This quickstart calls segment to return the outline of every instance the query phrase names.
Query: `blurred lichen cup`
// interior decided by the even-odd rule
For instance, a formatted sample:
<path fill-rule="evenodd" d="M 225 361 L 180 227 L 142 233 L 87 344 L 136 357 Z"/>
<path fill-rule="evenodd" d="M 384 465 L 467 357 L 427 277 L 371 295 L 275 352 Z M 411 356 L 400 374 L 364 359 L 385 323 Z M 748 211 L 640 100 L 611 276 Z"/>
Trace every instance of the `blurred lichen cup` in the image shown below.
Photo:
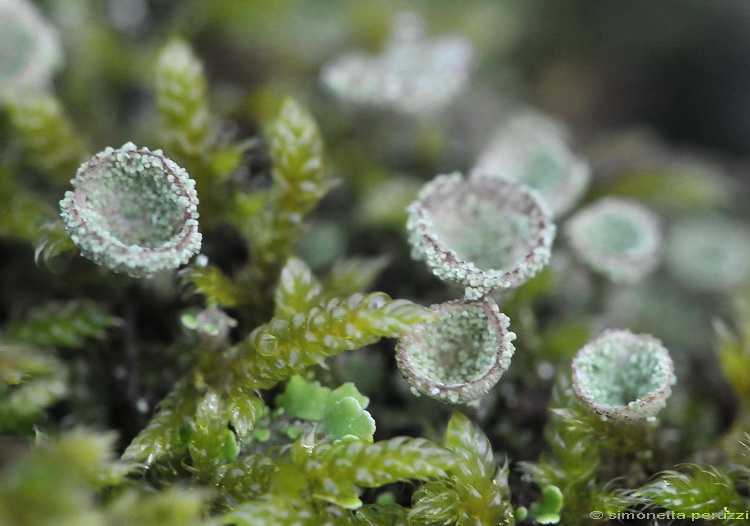
<path fill-rule="evenodd" d="M 626 330 L 610 330 L 605 331 L 578 351 L 572 362 L 572 374 L 574 390 L 588 409 L 603 419 L 618 422 L 652 421 L 657 413 L 664 407 L 676 380 L 673 364 L 670 356 L 659 340 L 649 335 L 638 335 Z"/>
<path fill-rule="evenodd" d="M 577 212 L 566 224 L 566 233 L 570 244 L 579 258 L 592 269 L 615 283 L 621 284 L 636 282 L 654 270 L 660 259 L 662 240 L 659 218 L 655 214 L 636 202 L 630 200 L 610 197 L 602 199 Z"/>
<path fill-rule="evenodd" d="M 43 89 L 49 85 L 52 77 L 62 63 L 63 56 L 62 49 L 57 32 L 41 15 L 34 4 L 25 0 L 0 0 L 0 97 L 27 89 Z"/>
<path fill-rule="evenodd" d="M 685 217 L 672 226 L 668 232 L 665 250 L 665 256 L 667 267 L 680 283 L 691 290 L 702 292 L 725 293 L 740 289 L 750 282 L 750 231 L 745 223 L 717 215 Z"/>
<path fill-rule="evenodd" d="M 175 269 L 186 262 L 200 250 L 202 237 L 198 229 L 198 199 L 194 182 L 183 168 L 164 156 L 160 150 L 139 149 L 131 142 L 118 149 L 107 148 L 82 165 L 72 181 L 74 191 L 67 191 L 60 205 L 66 229 L 83 256 L 118 273 L 125 273 L 134 277 L 148 277 L 162 270 Z"/>
<path fill-rule="evenodd" d="M 512 181 L 491 177 L 473 176 L 468 179 L 457 173 L 446 175 L 439 175 L 420 190 L 417 200 L 409 206 L 407 226 L 413 257 L 425 261 L 435 275 L 445 281 L 463 285 L 467 299 L 477 299 L 493 291 L 517 287 L 535 275 L 549 262 L 555 229 L 548 206 L 532 190 Z"/>
<path fill-rule="evenodd" d="M 578 202 L 588 186 L 591 172 L 589 163 L 574 154 L 568 144 L 567 132 L 561 124 L 542 115 L 528 112 L 517 115 L 497 130 L 480 156 L 472 173 L 502 178 L 517 182 L 535 190 L 547 201 L 554 216 L 559 217 L 565 214 Z"/>
<path fill-rule="evenodd" d="M 516 335 L 508 330 L 509 320 L 490 297 L 475 301 L 462 299 L 434 305 L 429 308 L 437 317 L 436 321 L 417 324 L 399 340 L 397 347 L 397 364 L 414 390 L 436 399 L 454 404 L 464 404 L 483 396 L 495 385 L 509 366 L 515 349 L 512 343 Z"/>

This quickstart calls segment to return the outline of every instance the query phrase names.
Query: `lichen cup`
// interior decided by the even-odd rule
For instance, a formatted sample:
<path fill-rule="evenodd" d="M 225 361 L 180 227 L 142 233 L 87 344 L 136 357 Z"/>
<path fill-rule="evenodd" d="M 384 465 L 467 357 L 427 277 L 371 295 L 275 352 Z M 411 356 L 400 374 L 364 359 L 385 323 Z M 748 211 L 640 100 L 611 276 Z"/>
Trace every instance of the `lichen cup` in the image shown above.
<path fill-rule="evenodd" d="M 578 351 L 572 362 L 572 372 L 573 388 L 586 407 L 604 420 L 623 422 L 652 421 L 665 404 L 671 393 L 671 387 L 676 381 L 673 364 L 670 356 L 659 340 L 649 335 L 639 335 L 626 330 L 610 330 L 605 331 Z"/>
<path fill-rule="evenodd" d="M 174 269 L 185 263 L 200 250 L 202 238 L 198 228 L 198 200 L 194 182 L 183 168 L 164 156 L 160 150 L 139 149 L 131 142 L 118 149 L 107 148 L 80 166 L 72 183 L 74 190 L 66 193 L 60 205 L 65 227 L 83 256 L 116 272 L 125 273 L 134 277 L 148 277 L 161 270 Z"/>
<path fill-rule="evenodd" d="M 49 86 L 52 77 L 63 62 L 62 46 L 56 31 L 42 16 L 34 4 L 25 0 L 0 0 L 0 48 L 2 55 L 0 59 L 0 96 L 26 89 L 43 89 Z"/>
<path fill-rule="evenodd" d="M 407 225 L 413 257 L 424 261 L 438 278 L 461 285 L 465 288 L 465 298 L 476 300 L 493 291 L 517 287 L 535 275 L 549 262 L 555 230 L 547 204 L 533 191 L 515 182 L 498 178 L 475 175 L 467 179 L 458 173 L 438 176 L 421 188 L 417 199 L 407 209 L 409 215 Z"/>
<path fill-rule="evenodd" d="M 509 365 L 515 349 L 512 343 L 516 336 L 508 330 L 509 319 L 499 311 L 497 304 L 488 296 L 479 300 L 456 300 L 431 306 L 430 310 L 437 316 L 437 321 L 417 324 L 398 341 L 397 348 L 397 363 L 413 390 L 439 400 L 454 404 L 464 404 L 483 396 L 496 384 Z"/>
<path fill-rule="evenodd" d="M 660 259 L 662 240 L 659 220 L 656 214 L 634 201 L 618 198 L 604 198 L 577 212 L 566 224 L 566 233 L 570 244 L 579 258 L 592 269 L 615 283 L 622 284 L 636 282 L 654 270 Z"/>
<path fill-rule="evenodd" d="M 750 231 L 747 227 L 746 223 L 718 215 L 684 217 L 669 229 L 666 240 L 665 254 L 666 266 L 674 277 L 685 287 L 698 292 L 717 293 L 727 293 L 741 288 L 750 282 Z"/>
<path fill-rule="evenodd" d="M 428 114 L 441 110 L 466 87 L 475 62 L 474 48 L 467 39 L 457 36 L 446 35 L 427 39 L 424 34 L 424 21 L 418 14 L 411 12 L 399 12 L 395 18 L 391 35 L 381 53 L 377 55 L 355 52 L 346 53 L 324 66 L 320 75 L 321 84 L 339 100 L 357 105 L 368 105 L 391 109 L 405 114 L 418 115 Z"/>
<path fill-rule="evenodd" d="M 589 184 L 591 170 L 588 162 L 574 154 L 569 147 L 565 129 L 558 123 L 541 115 L 530 113 L 519 114 L 497 130 L 480 156 L 472 173 L 502 178 L 517 182 L 535 190 L 547 201 L 554 216 L 559 217 L 565 214 L 579 201 Z"/>

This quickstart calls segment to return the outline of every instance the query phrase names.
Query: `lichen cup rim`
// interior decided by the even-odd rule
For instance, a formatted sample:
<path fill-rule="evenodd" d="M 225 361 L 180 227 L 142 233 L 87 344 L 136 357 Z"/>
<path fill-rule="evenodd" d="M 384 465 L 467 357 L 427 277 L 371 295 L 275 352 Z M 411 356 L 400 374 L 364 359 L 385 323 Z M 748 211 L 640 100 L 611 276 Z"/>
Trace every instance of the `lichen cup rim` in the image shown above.
<path fill-rule="evenodd" d="M 676 380 L 673 362 L 669 353 L 660 340 L 648 334 L 636 334 L 626 329 L 607 329 L 580 349 L 571 361 L 573 388 L 588 410 L 605 420 L 630 423 L 654 419 L 656 414 L 664 407 Z M 594 363 L 601 369 L 623 368 L 627 365 L 620 362 L 633 354 L 634 349 L 647 350 L 652 356 L 660 368 L 652 373 L 659 374 L 658 385 L 644 393 L 639 393 L 637 398 L 625 404 L 604 403 L 598 400 L 597 394 L 588 381 L 587 375 L 591 372 L 586 370 Z M 597 364 L 595 360 L 604 360 L 604 356 L 596 356 L 606 352 L 607 345 L 614 345 L 619 359 L 618 363 Z"/>
<path fill-rule="evenodd" d="M 463 298 L 432 305 L 428 309 L 439 316 L 452 310 L 458 310 L 472 306 L 480 306 L 486 315 L 488 324 L 498 344 L 493 363 L 480 376 L 462 384 L 447 384 L 438 382 L 419 371 L 411 352 L 417 342 L 424 338 L 424 332 L 440 322 L 423 322 L 418 324 L 399 339 L 396 348 L 396 357 L 397 365 L 411 386 L 419 392 L 436 399 L 453 404 L 466 404 L 488 393 L 497 383 L 508 368 L 515 349 L 512 343 L 516 335 L 509 330 L 509 318 L 499 310 L 497 305 L 491 297 L 486 296 L 476 300 L 470 300 Z"/>
<path fill-rule="evenodd" d="M 465 287 L 465 296 L 469 299 L 478 299 L 487 294 L 501 290 L 517 287 L 538 273 L 549 261 L 556 228 L 548 205 L 534 190 L 513 181 L 477 173 L 465 177 L 459 172 L 439 175 L 422 187 L 417 198 L 407 209 L 409 215 L 407 225 L 413 258 L 423 260 L 440 279 L 456 283 Z M 528 215 L 534 234 L 526 243 L 525 255 L 504 268 L 482 269 L 474 262 L 463 257 L 447 244 L 435 230 L 434 216 L 440 216 L 439 212 L 429 207 L 435 200 L 443 205 L 443 199 L 462 187 L 477 191 L 476 196 L 484 197 L 492 191 L 514 207 L 514 211 L 523 210 Z M 504 210 L 498 210 L 499 219 Z"/>
<path fill-rule="evenodd" d="M 175 162 L 164 156 L 162 151 L 136 147 L 131 141 L 116 149 L 108 147 L 81 165 L 71 182 L 75 190 L 67 191 L 60 205 L 66 229 L 83 256 L 116 272 L 129 274 L 134 277 L 148 277 L 161 270 L 173 269 L 185 263 L 200 250 L 202 237 L 198 229 L 198 200 L 194 182 L 183 168 L 179 167 Z M 120 155 L 146 157 L 159 164 L 166 187 L 178 196 L 172 203 L 184 220 L 179 228 L 165 241 L 155 246 L 147 246 L 124 242 L 98 221 L 82 216 L 82 210 L 94 210 L 94 214 L 100 213 L 88 205 L 88 196 L 93 190 L 92 185 L 96 185 L 106 163 L 120 163 Z M 122 172 L 125 168 L 113 168 L 115 175 Z"/>

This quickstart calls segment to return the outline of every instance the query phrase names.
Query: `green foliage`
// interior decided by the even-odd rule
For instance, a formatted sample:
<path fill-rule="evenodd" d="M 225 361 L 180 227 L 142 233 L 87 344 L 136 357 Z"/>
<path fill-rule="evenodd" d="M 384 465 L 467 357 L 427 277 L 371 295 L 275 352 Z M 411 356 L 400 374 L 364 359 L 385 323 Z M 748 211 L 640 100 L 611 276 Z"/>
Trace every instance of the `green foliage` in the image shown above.
<path fill-rule="evenodd" d="M 281 272 L 275 293 L 274 302 L 276 311 L 274 315 L 291 318 L 298 313 L 303 313 L 320 304 L 323 298 L 323 290 L 321 285 L 307 265 L 300 259 L 291 256 Z"/>
<path fill-rule="evenodd" d="M 668 510 L 684 513 L 717 513 L 725 509 L 732 510 L 744 510 L 747 502 L 739 495 L 729 471 L 708 465 L 688 465 L 689 473 L 670 470 L 663 473 L 655 480 L 639 490 L 638 494 L 653 503 Z M 749 473 L 745 469 L 745 477 Z"/>
<path fill-rule="evenodd" d="M 316 123 L 312 116 L 294 100 L 288 99 L 283 104 L 278 118 L 268 129 L 267 136 L 273 167 L 272 175 L 273 187 L 265 196 L 266 202 L 261 211 L 248 222 L 245 230 L 253 244 L 254 254 L 261 269 L 269 270 L 279 266 L 286 260 L 302 233 L 302 221 L 328 191 L 333 184 L 324 178 L 323 143 Z"/>
<path fill-rule="evenodd" d="M 71 348 L 80 347 L 86 339 L 104 339 L 108 328 L 119 325 L 121 320 L 106 313 L 101 306 L 91 302 L 71 301 L 67 302 L 52 302 L 38 306 L 31 310 L 24 319 L 11 322 L 6 328 L 6 336 L 11 340 L 21 342 L 40 347 L 67 347 Z"/>
<path fill-rule="evenodd" d="M 184 433 L 189 428 L 198 403 L 198 394 L 195 388 L 187 381 L 183 381 L 176 386 L 165 399 L 161 401 L 157 412 L 144 429 L 136 436 L 123 453 L 123 459 L 140 462 L 148 467 L 161 457 L 168 455 L 176 459 L 185 454 L 186 448 Z"/>
<path fill-rule="evenodd" d="M 116 524 L 126 526 L 205 526 L 219 525 L 218 521 L 204 518 L 208 492 L 176 487 L 172 487 L 157 493 L 151 493 L 135 490 L 129 490 L 113 502 L 106 510 L 107 524 Z"/>
<path fill-rule="evenodd" d="M 393 300 L 383 293 L 373 293 L 366 295 L 358 293 L 346 298 L 335 298 L 320 306 L 312 308 L 306 313 L 298 313 L 291 319 L 277 316 L 267 323 L 255 329 L 246 341 L 235 348 L 236 356 L 233 368 L 241 378 L 245 388 L 268 388 L 314 364 L 345 350 L 356 349 L 375 342 L 383 337 L 398 337 L 412 324 L 432 319 L 432 314 L 426 309 L 406 300 Z"/>
<path fill-rule="evenodd" d="M 214 466 L 223 461 L 227 452 L 227 446 L 232 432 L 228 429 L 226 417 L 220 406 L 218 395 L 209 390 L 198 404 L 195 414 L 191 420 L 190 425 L 188 449 L 192 462 L 191 466 L 199 476 L 212 474 Z"/>
<path fill-rule="evenodd" d="M 479 427 L 474 424 L 463 414 L 454 412 L 448 424 L 443 442 L 444 446 L 451 450 L 457 461 L 449 476 L 428 483 L 414 493 L 414 506 L 409 516 L 412 520 L 429 523 L 441 523 L 462 525 L 477 524 L 485 525 L 514 524 L 512 508 L 509 501 L 509 491 L 507 483 L 508 468 L 507 464 L 497 469 L 491 444 Z"/>
<path fill-rule="evenodd" d="M 750 379 L 746 373 L 750 366 L 750 308 L 745 304 L 739 304 L 735 318 L 736 331 L 732 331 L 724 323 L 717 321 L 714 325 L 718 340 L 717 345 L 718 356 L 725 376 L 733 390 L 740 400 L 745 411 L 750 410 Z"/>
<path fill-rule="evenodd" d="M 398 481 L 414 479 L 423 480 L 438 477 L 447 477 L 449 469 L 455 466 L 457 459 L 443 448 L 424 439 L 411 439 L 403 436 L 393 439 L 374 443 L 356 440 L 334 444 L 310 444 L 301 439 L 295 442 L 277 461 L 277 466 L 267 483 L 270 492 L 262 498 L 240 504 L 226 517 L 227 522 L 235 521 L 239 524 L 289 524 L 306 520 L 311 524 L 321 524 L 327 515 L 331 514 L 329 504 L 342 508 L 338 515 L 352 521 L 352 516 L 340 513 L 347 509 L 357 509 L 363 506 L 359 498 L 360 488 L 365 487 L 374 488 Z"/>
<path fill-rule="evenodd" d="M 12 462 L 0 471 L 0 517 L 4 524 L 44 525 L 48 524 L 75 525 L 92 525 L 107 524 L 106 510 L 95 501 L 96 492 L 104 488 L 122 484 L 131 466 L 116 460 L 113 450 L 115 437 L 112 433 L 98 434 L 81 430 L 73 430 L 54 440 L 46 440 L 41 436 L 33 450 L 25 450 Z"/>
<path fill-rule="evenodd" d="M 67 380 L 67 368 L 58 360 L 47 354 L 24 345 L 12 344 L 0 344 L 0 431 L 27 434 L 31 431 L 33 425 L 41 421 L 43 410 L 66 395 L 68 391 Z"/>
<path fill-rule="evenodd" d="M 730 199 L 730 190 L 725 179 L 715 171 L 698 166 L 686 164 L 682 166 L 665 166 L 635 171 L 599 188 L 601 194 L 616 195 L 637 199 L 665 212 L 674 212 L 712 209 L 726 205 Z"/>
<path fill-rule="evenodd" d="M 207 85 L 202 65 L 187 43 L 180 39 L 171 39 L 160 51 L 155 70 L 155 91 L 157 108 L 160 116 L 161 137 L 167 151 L 173 152 L 186 158 L 195 160 L 202 155 L 206 155 L 211 145 L 211 115 L 207 94 Z"/>
<path fill-rule="evenodd" d="M 215 265 L 192 265 L 183 270 L 181 274 L 183 281 L 186 285 L 194 287 L 195 291 L 205 296 L 208 306 L 234 307 L 237 303 L 234 286 L 231 280 Z"/>
<path fill-rule="evenodd" d="M 5 204 L 0 211 L 0 236 L 29 242 L 37 240 L 40 236 L 43 226 L 51 221 L 55 213 L 52 208 L 38 196 L 20 184 L 13 175 L 10 169 L 4 166 L 0 166 L 0 200 Z"/>
<path fill-rule="evenodd" d="M 196 372 L 197 377 L 181 382 L 162 403 L 155 417 L 127 448 L 123 457 L 141 462 L 148 466 L 161 457 L 181 458 L 188 449 L 198 471 L 208 476 L 225 460 L 223 456 L 229 435 L 226 427 L 229 422 L 242 438 L 248 435 L 263 407 L 251 393 L 256 389 L 269 389 L 279 382 L 332 355 L 372 343 L 383 337 L 397 337 L 411 324 L 430 317 L 426 309 L 405 300 L 392 300 L 382 293 L 367 295 L 357 294 L 345 300 L 334 299 L 322 307 L 315 307 L 305 314 L 299 313 L 290 320 L 278 316 L 258 328 L 243 342 L 229 349 L 219 365 L 209 363 L 204 371 Z M 338 439 L 353 433 L 366 434 L 372 426 L 367 414 L 360 411 L 349 401 L 333 406 L 326 429 Z M 206 382 L 222 389 L 217 392 L 205 391 Z M 354 428 L 343 423 L 347 418 L 354 418 Z M 350 398 L 364 411 L 358 398 Z M 189 429 L 189 440 L 185 441 L 185 433 Z"/>
<path fill-rule="evenodd" d="M 58 365 L 57 361 L 47 355 L 24 346 L 16 345 L 2 344 L 0 347 L 0 382 L 10 385 L 17 385 L 29 377 L 49 373 Z"/>
<path fill-rule="evenodd" d="M 375 422 L 370 413 L 366 411 L 364 406 L 355 397 L 345 397 L 333 403 L 327 410 L 321 422 L 321 429 L 327 433 L 330 440 L 334 442 L 353 439 L 372 440 L 375 429 Z"/>
<path fill-rule="evenodd" d="M 238 166 L 247 144 L 243 143 L 220 144 L 208 97 L 207 83 L 202 64 L 187 42 L 179 38 L 173 38 L 165 44 L 159 53 L 154 70 L 154 83 L 156 104 L 159 115 L 159 135 L 163 149 L 185 167 L 195 181 L 200 200 L 204 224 L 213 224 L 224 215 L 226 194 L 226 188 L 223 184 Z"/>
<path fill-rule="evenodd" d="M 67 365 L 43 348 L 80 348 L 89 339 L 104 339 L 108 328 L 118 324 L 119 320 L 105 312 L 99 304 L 83 301 L 51 302 L 33 308 L 24 318 L 14 320 L 6 325 L 4 337 L 6 341 L 0 344 L 0 431 L 29 434 L 33 426 L 43 421 L 43 411 L 66 396 L 70 390 L 68 384 L 69 373 Z"/>
<path fill-rule="evenodd" d="M 529 510 L 529 515 L 537 522 L 541 524 L 557 524 L 560 519 L 560 511 L 563 505 L 563 496 L 559 488 L 555 486 L 547 486 L 542 491 L 541 500 L 533 504 Z"/>
<path fill-rule="evenodd" d="M 560 493 L 563 505 L 559 511 L 563 523 L 586 523 L 592 510 L 599 510 L 605 513 L 617 513 L 638 502 L 637 498 L 628 495 L 607 484 L 601 482 L 599 478 L 603 453 L 638 451 L 644 448 L 642 430 L 636 426 L 621 425 L 615 429 L 608 429 L 607 425 L 585 409 L 575 396 L 564 377 L 560 377 L 555 384 L 550 402 L 549 419 L 544 433 L 548 450 L 544 452 L 538 462 L 520 462 L 521 469 L 530 475 L 536 485 L 543 489 L 543 503 L 545 489 L 555 486 L 556 490 L 546 490 Z"/>
<path fill-rule="evenodd" d="M 322 386 L 317 382 L 309 382 L 299 376 L 294 376 L 289 380 L 283 393 L 276 398 L 276 405 L 283 408 L 290 415 L 301 419 L 320 422 L 321 430 L 325 432 L 332 443 L 344 439 L 372 440 L 375 429 L 375 422 L 370 414 L 366 410 L 370 400 L 361 394 L 352 383 L 347 383 L 334 390 Z"/>
<path fill-rule="evenodd" d="M 73 176 L 78 166 L 87 156 L 83 142 L 76 132 L 60 103 L 53 94 L 40 92 L 27 92 L 12 98 L 7 106 L 11 122 L 21 140 L 31 162 L 59 183 L 66 184 Z"/>

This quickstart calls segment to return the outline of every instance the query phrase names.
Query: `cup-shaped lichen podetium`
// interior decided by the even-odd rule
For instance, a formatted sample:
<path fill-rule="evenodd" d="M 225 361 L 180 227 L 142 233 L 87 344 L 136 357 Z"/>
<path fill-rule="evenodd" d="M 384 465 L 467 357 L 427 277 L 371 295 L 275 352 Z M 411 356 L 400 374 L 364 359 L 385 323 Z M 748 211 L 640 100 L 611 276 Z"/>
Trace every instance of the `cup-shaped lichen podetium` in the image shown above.
<path fill-rule="evenodd" d="M 431 306 L 430 310 L 438 317 L 436 321 L 417 324 L 399 340 L 397 347 L 397 364 L 414 389 L 433 398 L 455 404 L 467 403 L 484 395 L 493 387 L 508 367 L 515 350 L 512 343 L 516 335 L 508 330 L 509 320 L 490 297 L 486 297 L 479 300 L 457 300 Z"/>
<path fill-rule="evenodd" d="M 4 95 L 18 90 L 31 89 L 42 89 L 48 86 L 52 76 L 62 63 L 62 48 L 57 33 L 51 25 L 44 20 L 35 5 L 27 0 L 0 0 L 0 94 Z"/>
<path fill-rule="evenodd" d="M 573 154 L 569 146 L 564 128 L 556 122 L 543 116 L 534 114 L 520 114 L 497 131 L 481 155 L 473 171 L 474 174 L 483 174 L 519 182 L 537 191 L 548 203 L 555 217 L 561 216 L 570 210 L 579 200 L 589 184 L 590 174 L 590 166 L 586 161 Z"/>
<path fill-rule="evenodd" d="M 659 221 L 656 215 L 636 202 L 619 198 L 604 198 L 576 213 L 566 225 L 566 233 L 571 245 L 581 260 L 594 270 L 616 283 L 632 283 L 642 278 L 654 269 L 659 261 L 661 246 L 661 235 Z"/>
<path fill-rule="evenodd" d="M 653 420 L 656 414 L 663 408 L 676 380 L 671 357 L 659 340 L 649 335 L 638 335 L 626 330 L 607 330 L 579 350 L 572 362 L 573 389 L 588 408 L 603 419 L 624 422 L 643 420 Z"/>
<path fill-rule="evenodd" d="M 469 299 L 477 299 L 492 291 L 516 287 L 535 275 L 549 262 L 551 245 L 555 234 L 555 228 L 547 205 L 531 190 L 515 182 L 499 178 L 478 176 L 467 178 L 458 173 L 439 175 L 421 189 L 417 200 L 408 207 L 409 216 L 407 225 L 413 258 L 424 260 L 436 276 L 443 280 L 457 283 L 465 287 L 465 296 Z"/>
<path fill-rule="evenodd" d="M 195 189 L 195 183 L 184 170 L 157 150 L 139 149 L 130 142 L 119 149 L 107 148 L 82 165 L 72 181 L 74 191 L 68 191 L 60 204 L 67 231 L 83 256 L 114 271 L 128 274 L 134 277 L 147 277 L 161 270 L 174 269 L 185 263 L 201 249 L 201 235 L 198 230 L 198 199 Z"/>

